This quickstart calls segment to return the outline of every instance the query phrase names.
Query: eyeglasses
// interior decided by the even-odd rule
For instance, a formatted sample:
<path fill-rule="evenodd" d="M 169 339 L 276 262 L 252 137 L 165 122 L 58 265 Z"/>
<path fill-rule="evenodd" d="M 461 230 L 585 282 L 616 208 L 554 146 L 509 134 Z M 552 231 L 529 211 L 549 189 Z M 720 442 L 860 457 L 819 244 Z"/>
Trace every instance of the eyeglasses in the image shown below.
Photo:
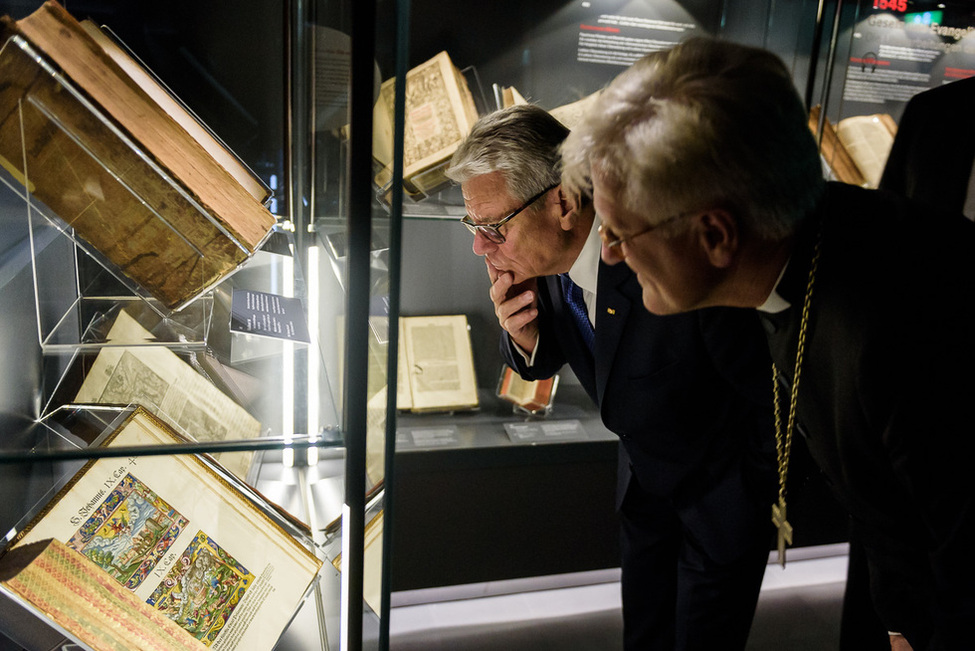
<path fill-rule="evenodd" d="M 525 210 L 544 195 L 559 185 L 559 183 L 551 185 L 532 197 L 524 204 L 497 222 L 492 224 L 480 224 L 473 221 L 469 215 L 465 215 L 460 221 L 473 234 L 481 233 L 487 239 L 496 244 L 503 244 L 506 240 L 505 236 L 498 229 Z"/>
<path fill-rule="evenodd" d="M 676 214 L 633 234 L 623 237 L 618 236 L 611 228 L 603 224 L 599 226 L 598 231 L 603 244 L 609 249 L 614 249 L 619 247 L 623 244 L 648 233 L 680 218 L 693 214 L 696 211 L 688 211 Z"/>

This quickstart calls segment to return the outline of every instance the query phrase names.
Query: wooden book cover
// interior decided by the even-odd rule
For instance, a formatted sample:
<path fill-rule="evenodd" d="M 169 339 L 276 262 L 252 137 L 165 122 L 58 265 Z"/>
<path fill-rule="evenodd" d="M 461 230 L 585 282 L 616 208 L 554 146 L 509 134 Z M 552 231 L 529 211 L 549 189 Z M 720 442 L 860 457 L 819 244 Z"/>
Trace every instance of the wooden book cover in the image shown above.
<path fill-rule="evenodd" d="M 161 109 L 181 126 L 220 165 L 250 194 L 257 200 L 263 203 L 271 196 L 268 188 L 254 176 L 253 172 L 184 106 L 141 62 L 136 59 L 108 32 L 89 19 L 84 19 L 79 23 L 91 37 L 140 89 L 159 105 Z"/>
<path fill-rule="evenodd" d="M 810 111 L 809 126 L 814 135 L 819 139 L 821 156 L 836 179 L 842 182 L 863 187 L 866 181 L 851 156 L 837 136 L 836 131 L 829 119 L 824 117 L 823 134 L 819 134 L 819 122 L 821 107 L 817 106 Z"/>
<path fill-rule="evenodd" d="M 0 21 L 0 81 L 0 162 L 25 180 L 38 198 L 116 268 L 169 308 L 181 307 L 233 271 L 259 247 L 276 221 L 259 199 L 217 159 L 173 117 L 151 96 L 106 52 L 107 40 L 92 37 L 95 27 L 82 25 L 52 0 L 32 14 L 16 22 L 4 16 Z M 49 62 L 50 69 L 36 60 L 36 54 Z M 78 92 L 65 92 L 66 84 Z"/>
<path fill-rule="evenodd" d="M 400 317 L 401 334 L 400 347 L 404 352 L 403 361 L 406 379 L 410 392 L 409 409 L 415 412 L 465 410 L 477 408 L 479 404 L 471 344 L 466 315 Z M 398 401 L 398 407 L 402 408 L 402 404 Z"/>
<path fill-rule="evenodd" d="M 76 640 L 101 651 L 178 651 L 203 650 L 207 647 L 170 619 L 141 600 L 107 574 L 95 563 L 57 540 L 47 539 L 15 549 L 0 558 L 0 582 L 5 588 L 40 612 Z"/>
<path fill-rule="evenodd" d="M 112 579 L 207 646 L 217 650 L 263 651 L 272 649 L 317 576 L 322 562 L 303 544 L 230 482 L 195 455 L 106 457 L 88 462 L 14 539 L 12 549 L 50 538 L 56 539 L 95 563 Z M 167 425 L 144 409 L 136 409 L 101 444 L 110 447 L 155 446 L 186 442 Z"/>

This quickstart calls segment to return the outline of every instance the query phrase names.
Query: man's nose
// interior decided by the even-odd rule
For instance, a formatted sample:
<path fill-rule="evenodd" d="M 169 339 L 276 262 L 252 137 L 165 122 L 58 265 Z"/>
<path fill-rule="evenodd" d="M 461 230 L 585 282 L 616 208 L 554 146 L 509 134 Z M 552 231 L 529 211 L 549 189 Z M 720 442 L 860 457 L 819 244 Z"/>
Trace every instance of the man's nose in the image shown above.
<path fill-rule="evenodd" d="M 486 236 L 479 232 L 474 235 L 473 248 L 473 252 L 479 256 L 483 256 L 496 250 L 498 246 L 498 244 L 489 240 Z"/>
<path fill-rule="evenodd" d="M 614 265 L 625 260 L 625 256 L 622 251 L 622 246 L 609 247 L 605 243 L 601 243 L 601 259 L 607 264 Z"/>

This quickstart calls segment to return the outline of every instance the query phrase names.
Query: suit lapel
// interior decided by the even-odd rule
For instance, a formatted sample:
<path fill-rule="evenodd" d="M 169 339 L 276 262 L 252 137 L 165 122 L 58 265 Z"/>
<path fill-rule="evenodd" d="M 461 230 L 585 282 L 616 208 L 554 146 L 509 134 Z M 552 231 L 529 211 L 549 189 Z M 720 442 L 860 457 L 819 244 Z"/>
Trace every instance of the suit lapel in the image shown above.
<path fill-rule="evenodd" d="M 582 337 L 574 318 L 562 296 L 561 281 L 557 275 L 545 276 L 546 288 L 551 298 L 551 308 L 553 316 L 553 321 L 556 325 L 555 336 L 559 340 L 567 361 L 580 381 L 584 386 L 588 385 L 588 390 L 593 389 L 592 380 L 587 381 L 586 378 L 594 378 L 593 357 Z"/>
<path fill-rule="evenodd" d="M 642 309 L 642 291 L 634 273 L 624 264 L 608 265 L 600 261 L 597 282 L 597 302 L 594 352 L 596 389 L 601 404 L 608 380 L 611 376 L 612 364 L 621 341 L 625 327 L 632 309 Z"/>

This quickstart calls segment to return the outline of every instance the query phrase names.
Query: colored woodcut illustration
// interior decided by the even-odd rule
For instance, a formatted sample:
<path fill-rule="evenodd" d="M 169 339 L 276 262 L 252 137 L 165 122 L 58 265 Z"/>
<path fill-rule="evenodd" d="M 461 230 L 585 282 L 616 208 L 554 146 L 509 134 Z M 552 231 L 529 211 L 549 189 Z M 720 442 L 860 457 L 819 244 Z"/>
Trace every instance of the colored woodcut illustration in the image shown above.
<path fill-rule="evenodd" d="M 68 546 L 80 552 L 100 566 L 127 588 L 136 590 L 167 552 L 189 521 L 131 474 L 127 474 L 90 517 L 67 542 Z"/>
<path fill-rule="evenodd" d="M 252 574 L 205 533 L 200 530 L 168 575 L 146 601 L 207 646 L 214 642 L 243 596 L 255 579 Z"/>
<path fill-rule="evenodd" d="M 185 636 L 188 648 L 200 645 L 223 651 L 272 651 L 323 564 L 306 544 L 281 527 L 270 505 L 256 503 L 238 489 L 239 483 L 219 474 L 197 455 L 162 455 L 147 457 L 109 457 L 92 460 L 52 498 L 0 556 L 0 582 L 4 581 L 3 561 L 21 549 L 42 541 L 61 540 L 72 554 L 91 566 L 91 575 L 105 579 Z M 170 426 L 143 408 L 136 408 L 100 442 L 107 447 L 162 445 L 184 441 Z M 69 586 L 59 594 L 83 611 L 86 597 Z M 91 648 L 124 650 L 164 648 L 126 642 L 116 648 L 98 642 Z M 127 612 L 132 628 L 146 628 L 142 615 Z M 17 568 L 31 563 L 32 556 L 23 560 Z M 20 596 L 29 602 L 38 596 Z"/>

